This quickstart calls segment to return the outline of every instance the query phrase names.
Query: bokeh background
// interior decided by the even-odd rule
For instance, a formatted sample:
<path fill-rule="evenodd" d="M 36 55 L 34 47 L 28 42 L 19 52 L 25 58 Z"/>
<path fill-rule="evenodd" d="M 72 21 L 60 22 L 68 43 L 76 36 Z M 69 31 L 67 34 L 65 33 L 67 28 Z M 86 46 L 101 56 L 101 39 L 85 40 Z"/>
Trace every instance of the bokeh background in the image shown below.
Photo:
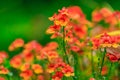
<path fill-rule="evenodd" d="M 62 8 L 63 7 L 67 7 L 76 5 L 81 7 L 81 8 L 85 14 L 87 18 L 87 19 L 91 20 L 91 14 L 94 9 L 99 7 L 103 7 L 105 6 L 115 10 L 120 10 L 120 0 L 0 0 L 0 50 L 8 50 L 8 46 L 9 46 L 11 42 L 17 38 L 22 38 L 27 42 L 31 40 L 36 40 L 42 44 L 44 45 L 45 44 L 50 41 L 49 35 L 47 35 L 45 34 L 45 30 L 48 28 L 51 23 L 48 19 L 48 17 L 52 16 L 57 10 Z"/>

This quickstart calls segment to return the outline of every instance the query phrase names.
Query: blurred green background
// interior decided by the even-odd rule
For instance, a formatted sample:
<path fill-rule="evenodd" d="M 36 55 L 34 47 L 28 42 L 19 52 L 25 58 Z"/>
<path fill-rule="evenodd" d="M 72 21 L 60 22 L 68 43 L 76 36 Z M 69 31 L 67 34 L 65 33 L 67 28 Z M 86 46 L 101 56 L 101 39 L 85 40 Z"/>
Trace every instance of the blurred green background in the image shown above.
<path fill-rule="evenodd" d="M 46 43 L 50 41 L 50 40 L 49 36 L 45 34 L 45 30 L 48 28 L 51 23 L 48 19 L 48 17 L 52 16 L 57 10 L 62 8 L 63 7 L 73 6 L 75 5 L 80 6 L 83 11 L 88 19 L 90 20 L 91 18 L 91 14 L 94 9 L 98 7 L 102 7 L 104 6 L 111 7 L 116 10 L 120 10 L 120 0 L 0 0 L 0 50 L 8 50 L 8 46 L 9 46 L 11 42 L 17 38 L 22 38 L 27 42 L 31 40 L 36 40 L 40 42 L 40 43 L 44 45 Z"/>

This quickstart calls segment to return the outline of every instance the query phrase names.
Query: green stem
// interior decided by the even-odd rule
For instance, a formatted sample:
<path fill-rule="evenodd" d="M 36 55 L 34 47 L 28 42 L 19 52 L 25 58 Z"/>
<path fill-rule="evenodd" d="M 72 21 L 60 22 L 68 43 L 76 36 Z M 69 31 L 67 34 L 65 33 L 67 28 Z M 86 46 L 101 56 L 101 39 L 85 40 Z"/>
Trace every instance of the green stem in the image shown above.
<path fill-rule="evenodd" d="M 93 50 L 91 53 L 91 61 L 92 73 L 93 77 L 95 77 L 94 70 L 94 63 L 93 54 Z"/>
<path fill-rule="evenodd" d="M 81 77 L 80 74 L 81 71 L 80 70 L 79 58 L 77 53 L 71 52 L 74 58 L 74 67 L 75 77 L 72 78 L 75 80 L 80 80 Z"/>
<path fill-rule="evenodd" d="M 69 61 L 68 56 L 66 51 L 66 47 L 65 36 L 65 30 L 63 25 L 63 50 L 65 54 L 66 61 L 69 65 L 70 64 Z"/>
<path fill-rule="evenodd" d="M 101 66 L 100 69 L 101 67 L 100 71 L 100 75 L 101 75 L 102 69 L 104 62 L 106 52 L 106 48 L 104 48 L 104 52 L 103 53 Z"/>
<path fill-rule="evenodd" d="M 108 80 L 109 80 L 109 77 L 111 74 L 112 67 L 113 63 L 111 62 L 109 70 L 107 77 Z"/>

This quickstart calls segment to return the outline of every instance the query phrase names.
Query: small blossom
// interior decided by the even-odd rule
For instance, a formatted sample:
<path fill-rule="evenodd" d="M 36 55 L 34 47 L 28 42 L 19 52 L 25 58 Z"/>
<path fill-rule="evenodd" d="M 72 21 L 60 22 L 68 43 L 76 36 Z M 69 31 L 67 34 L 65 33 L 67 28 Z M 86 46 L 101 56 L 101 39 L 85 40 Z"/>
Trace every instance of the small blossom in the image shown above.
<path fill-rule="evenodd" d="M 54 72 L 56 68 L 55 64 L 49 64 L 48 67 L 47 72 L 49 73 L 53 73 Z"/>
<path fill-rule="evenodd" d="M 25 62 L 32 63 L 34 59 L 34 55 L 32 53 L 28 53 L 23 55 L 24 56 L 24 60 Z"/>
<path fill-rule="evenodd" d="M 111 11 L 107 8 L 102 8 L 100 11 L 100 12 L 104 18 L 108 17 L 112 15 L 112 11 Z"/>
<path fill-rule="evenodd" d="M 92 15 L 92 19 L 94 22 L 98 22 L 102 20 L 103 18 L 102 14 L 96 10 L 94 11 L 93 11 Z"/>
<path fill-rule="evenodd" d="M 9 70 L 3 66 L 0 66 L 0 74 L 8 74 L 9 72 Z"/>
<path fill-rule="evenodd" d="M 25 71 L 29 69 L 30 68 L 30 64 L 29 63 L 26 63 L 22 64 L 22 66 L 20 68 L 21 71 Z"/>
<path fill-rule="evenodd" d="M 71 46 L 71 50 L 77 52 L 81 49 L 77 46 Z"/>
<path fill-rule="evenodd" d="M 4 59 L 8 58 L 8 54 L 6 52 L 2 51 L 0 53 L 0 63 L 1 65 L 4 61 Z"/>
<path fill-rule="evenodd" d="M 37 80 L 44 80 L 44 76 L 40 75 L 37 77 Z"/>
<path fill-rule="evenodd" d="M 41 52 L 39 51 L 43 48 L 42 47 L 38 42 L 34 40 L 35 41 L 28 42 L 30 43 L 25 44 L 24 48 L 26 48 L 24 49 L 30 51 L 34 50 L 36 52 Z"/>
<path fill-rule="evenodd" d="M 17 55 L 13 57 L 10 61 L 10 63 L 13 68 L 18 68 L 16 69 L 20 68 L 21 64 L 22 66 L 22 56 L 21 55 Z"/>
<path fill-rule="evenodd" d="M 56 42 L 51 42 L 49 43 L 45 46 L 49 48 L 49 50 L 53 50 L 57 49 L 58 45 Z"/>
<path fill-rule="evenodd" d="M 52 76 L 52 80 L 61 80 L 63 76 L 63 73 L 59 71 L 58 71 Z"/>
<path fill-rule="evenodd" d="M 45 32 L 48 34 L 52 34 L 60 30 L 60 25 L 54 25 L 50 26 L 48 30 Z"/>
<path fill-rule="evenodd" d="M 42 67 L 38 64 L 34 64 L 33 63 L 32 68 L 36 74 L 44 73 L 43 72 L 43 71 Z"/>
<path fill-rule="evenodd" d="M 108 67 L 107 66 L 103 66 L 102 68 L 101 75 L 106 75 L 108 72 Z"/>
<path fill-rule="evenodd" d="M 23 47 L 24 43 L 24 41 L 20 38 L 16 39 L 9 47 L 9 50 L 12 51 L 16 49 L 16 48 Z"/>
<path fill-rule="evenodd" d="M 111 62 L 116 62 L 120 59 L 118 58 L 113 54 L 107 53 L 106 55 L 109 59 Z"/>
<path fill-rule="evenodd" d="M 1 77 L 0 76 L 0 80 L 5 80 L 5 78 Z"/>
<path fill-rule="evenodd" d="M 97 80 L 95 78 L 91 78 L 88 80 Z"/>
<path fill-rule="evenodd" d="M 53 59 L 58 57 L 58 53 L 55 51 L 48 51 L 47 54 L 46 54 L 49 60 Z"/>
<path fill-rule="evenodd" d="M 25 71 L 24 71 L 20 73 L 20 77 L 21 77 L 26 80 L 30 78 L 33 74 L 32 70 L 27 70 Z"/>
<path fill-rule="evenodd" d="M 62 71 L 66 77 L 73 76 L 74 76 L 74 72 L 73 68 L 72 68 L 68 65 L 66 65 L 62 70 Z"/>

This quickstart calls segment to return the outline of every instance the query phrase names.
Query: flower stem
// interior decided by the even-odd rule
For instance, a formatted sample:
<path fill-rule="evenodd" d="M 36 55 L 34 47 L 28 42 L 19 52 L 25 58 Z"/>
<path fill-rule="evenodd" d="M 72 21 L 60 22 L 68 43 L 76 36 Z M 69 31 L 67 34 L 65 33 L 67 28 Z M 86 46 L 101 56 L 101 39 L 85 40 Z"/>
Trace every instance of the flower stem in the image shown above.
<path fill-rule="evenodd" d="M 80 69 L 79 59 L 78 54 L 73 52 L 72 50 L 71 52 L 74 58 L 74 69 L 75 75 L 74 80 L 79 80 L 81 76 L 80 73 L 81 72 Z"/>
<path fill-rule="evenodd" d="M 109 70 L 107 77 L 108 80 L 109 80 L 109 77 L 111 74 L 112 67 L 113 63 L 111 62 Z"/>
<path fill-rule="evenodd" d="M 95 77 L 94 70 L 94 62 L 93 55 L 93 51 L 91 51 L 91 63 L 92 73 L 93 77 Z"/>
<path fill-rule="evenodd" d="M 102 69 L 104 62 L 106 52 L 106 48 L 104 48 L 104 52 L 103 53 L 101 66 L 100 69 L 101 67 L 100 71 L 100 75 L 101 75 Z"/>
<path fill-rule="evenodd" d="M 66 48 L 65 35 L 65 29 L 63 25 L 63 49 L 65 56 L 66 59 L 65 59 L 68 64 L 70 64 L 68 58 L 67 51 L 66 53 Z"/>

